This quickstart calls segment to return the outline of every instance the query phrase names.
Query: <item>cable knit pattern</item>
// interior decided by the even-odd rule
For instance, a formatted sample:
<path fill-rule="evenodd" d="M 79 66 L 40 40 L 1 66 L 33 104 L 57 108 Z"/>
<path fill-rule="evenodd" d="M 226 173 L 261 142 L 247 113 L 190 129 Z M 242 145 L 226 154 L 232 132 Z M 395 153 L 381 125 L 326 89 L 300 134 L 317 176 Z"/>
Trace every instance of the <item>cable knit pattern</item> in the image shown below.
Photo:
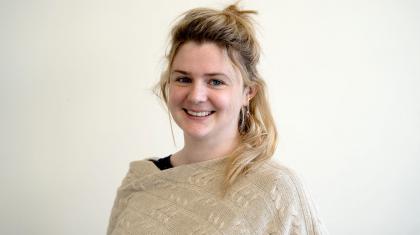
<path fill-rule="evenodd" d="M 240 178 L 232 187 L 224 197 L 221 186 L 227 159 L 218 159 L 181 166 L 161 171 L 151 161 L 145 160 L 132 162 L 128 173 L 118 190 L 111 216 L 107 234 L 111 235 L 130 234 L 185 234 L 197 235 L 218 234 L 246 234 L 253 235 L 262 234 L 267 235 L 282 234 L 326 234 L 310 199 L 304 189 L 300 181 L 293 172 L 273 161 L 268 161 L 256 170 Z"/>

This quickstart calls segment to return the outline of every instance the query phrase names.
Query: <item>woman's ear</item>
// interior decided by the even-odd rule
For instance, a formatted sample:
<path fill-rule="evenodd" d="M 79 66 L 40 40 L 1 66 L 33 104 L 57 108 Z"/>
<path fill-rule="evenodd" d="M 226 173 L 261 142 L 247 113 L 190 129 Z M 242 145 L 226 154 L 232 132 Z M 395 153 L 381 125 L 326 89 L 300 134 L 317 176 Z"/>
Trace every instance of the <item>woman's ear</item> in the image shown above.
<path fill-rule="evenodd" d="M 245 87 L 244 94 L 244 104 L 242 105 L 247 106 L 248 106 L 251 99 L 257 94 L 257 90 L 258 90 L 256 85 L 252 85 Z"/>

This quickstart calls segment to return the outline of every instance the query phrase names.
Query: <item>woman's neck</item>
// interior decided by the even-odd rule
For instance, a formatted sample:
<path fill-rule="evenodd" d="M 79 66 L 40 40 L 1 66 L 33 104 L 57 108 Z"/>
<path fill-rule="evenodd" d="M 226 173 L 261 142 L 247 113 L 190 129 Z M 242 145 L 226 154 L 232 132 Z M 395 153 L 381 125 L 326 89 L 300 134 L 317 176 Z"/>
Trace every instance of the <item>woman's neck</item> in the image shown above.
<path fill-rule="evenodd" d="M 185 143 L 183 148 L 179 151 L 172 155 L 171 162 L 173 166 L 177 166 L 185 164 L 189 164 L 199 162 L 220 158 L 223 158 L 235 150 L 240 140 L 240 136 L 237 135 L 229 139 L 223 139 L 223 142 L 219 139 L 213 140 L 195 140 L 184 138 Z"/>

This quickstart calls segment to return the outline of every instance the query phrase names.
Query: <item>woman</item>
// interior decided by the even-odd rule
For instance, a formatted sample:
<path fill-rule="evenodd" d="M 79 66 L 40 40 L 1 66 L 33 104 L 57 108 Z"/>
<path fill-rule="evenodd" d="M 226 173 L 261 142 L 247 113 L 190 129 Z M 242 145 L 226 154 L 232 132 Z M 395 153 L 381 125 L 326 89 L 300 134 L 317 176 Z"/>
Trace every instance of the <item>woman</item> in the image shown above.
<path fill-rule="evenodd" d="M 171 46 L 167 56 L 168 64 L 157 87 L 158 93 L 165 102 L 172 117 L 184 133 L 184 148 L 168 157 L 131 162 L 129 172 L 119 189 L 111 215 L 107 234 L 321 234 L 322 227 L 313 207 L 304 191 L 300 182 L 290 170 L 270 160 L 275 150 L 277 134 L 275 126 L 266 97 L 265 84 L 259 75 L 256 67 L 259 59 L 260 51 L 250 16 L 255 11 L 242 11 L 234 4 L 221 11 L 199 8 L 188 11 L 172 30 L 171 37 Z"/>

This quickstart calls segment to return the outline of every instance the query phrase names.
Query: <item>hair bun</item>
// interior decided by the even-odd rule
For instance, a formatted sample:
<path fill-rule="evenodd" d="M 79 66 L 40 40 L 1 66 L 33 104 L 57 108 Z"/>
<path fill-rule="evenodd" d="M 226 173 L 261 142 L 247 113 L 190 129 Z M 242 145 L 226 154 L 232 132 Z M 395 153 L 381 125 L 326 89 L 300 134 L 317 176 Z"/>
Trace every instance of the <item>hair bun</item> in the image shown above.
<path fill-rule="evenodd" d="M 238 8 L 237 3 L 235 4 L 230 5 L 223 10 L 226 13 L 232 14 L 237 16 L 241 16 L 245 14 L 257 14 L 257 11 L 253 10 L 241 10 Z"/>

